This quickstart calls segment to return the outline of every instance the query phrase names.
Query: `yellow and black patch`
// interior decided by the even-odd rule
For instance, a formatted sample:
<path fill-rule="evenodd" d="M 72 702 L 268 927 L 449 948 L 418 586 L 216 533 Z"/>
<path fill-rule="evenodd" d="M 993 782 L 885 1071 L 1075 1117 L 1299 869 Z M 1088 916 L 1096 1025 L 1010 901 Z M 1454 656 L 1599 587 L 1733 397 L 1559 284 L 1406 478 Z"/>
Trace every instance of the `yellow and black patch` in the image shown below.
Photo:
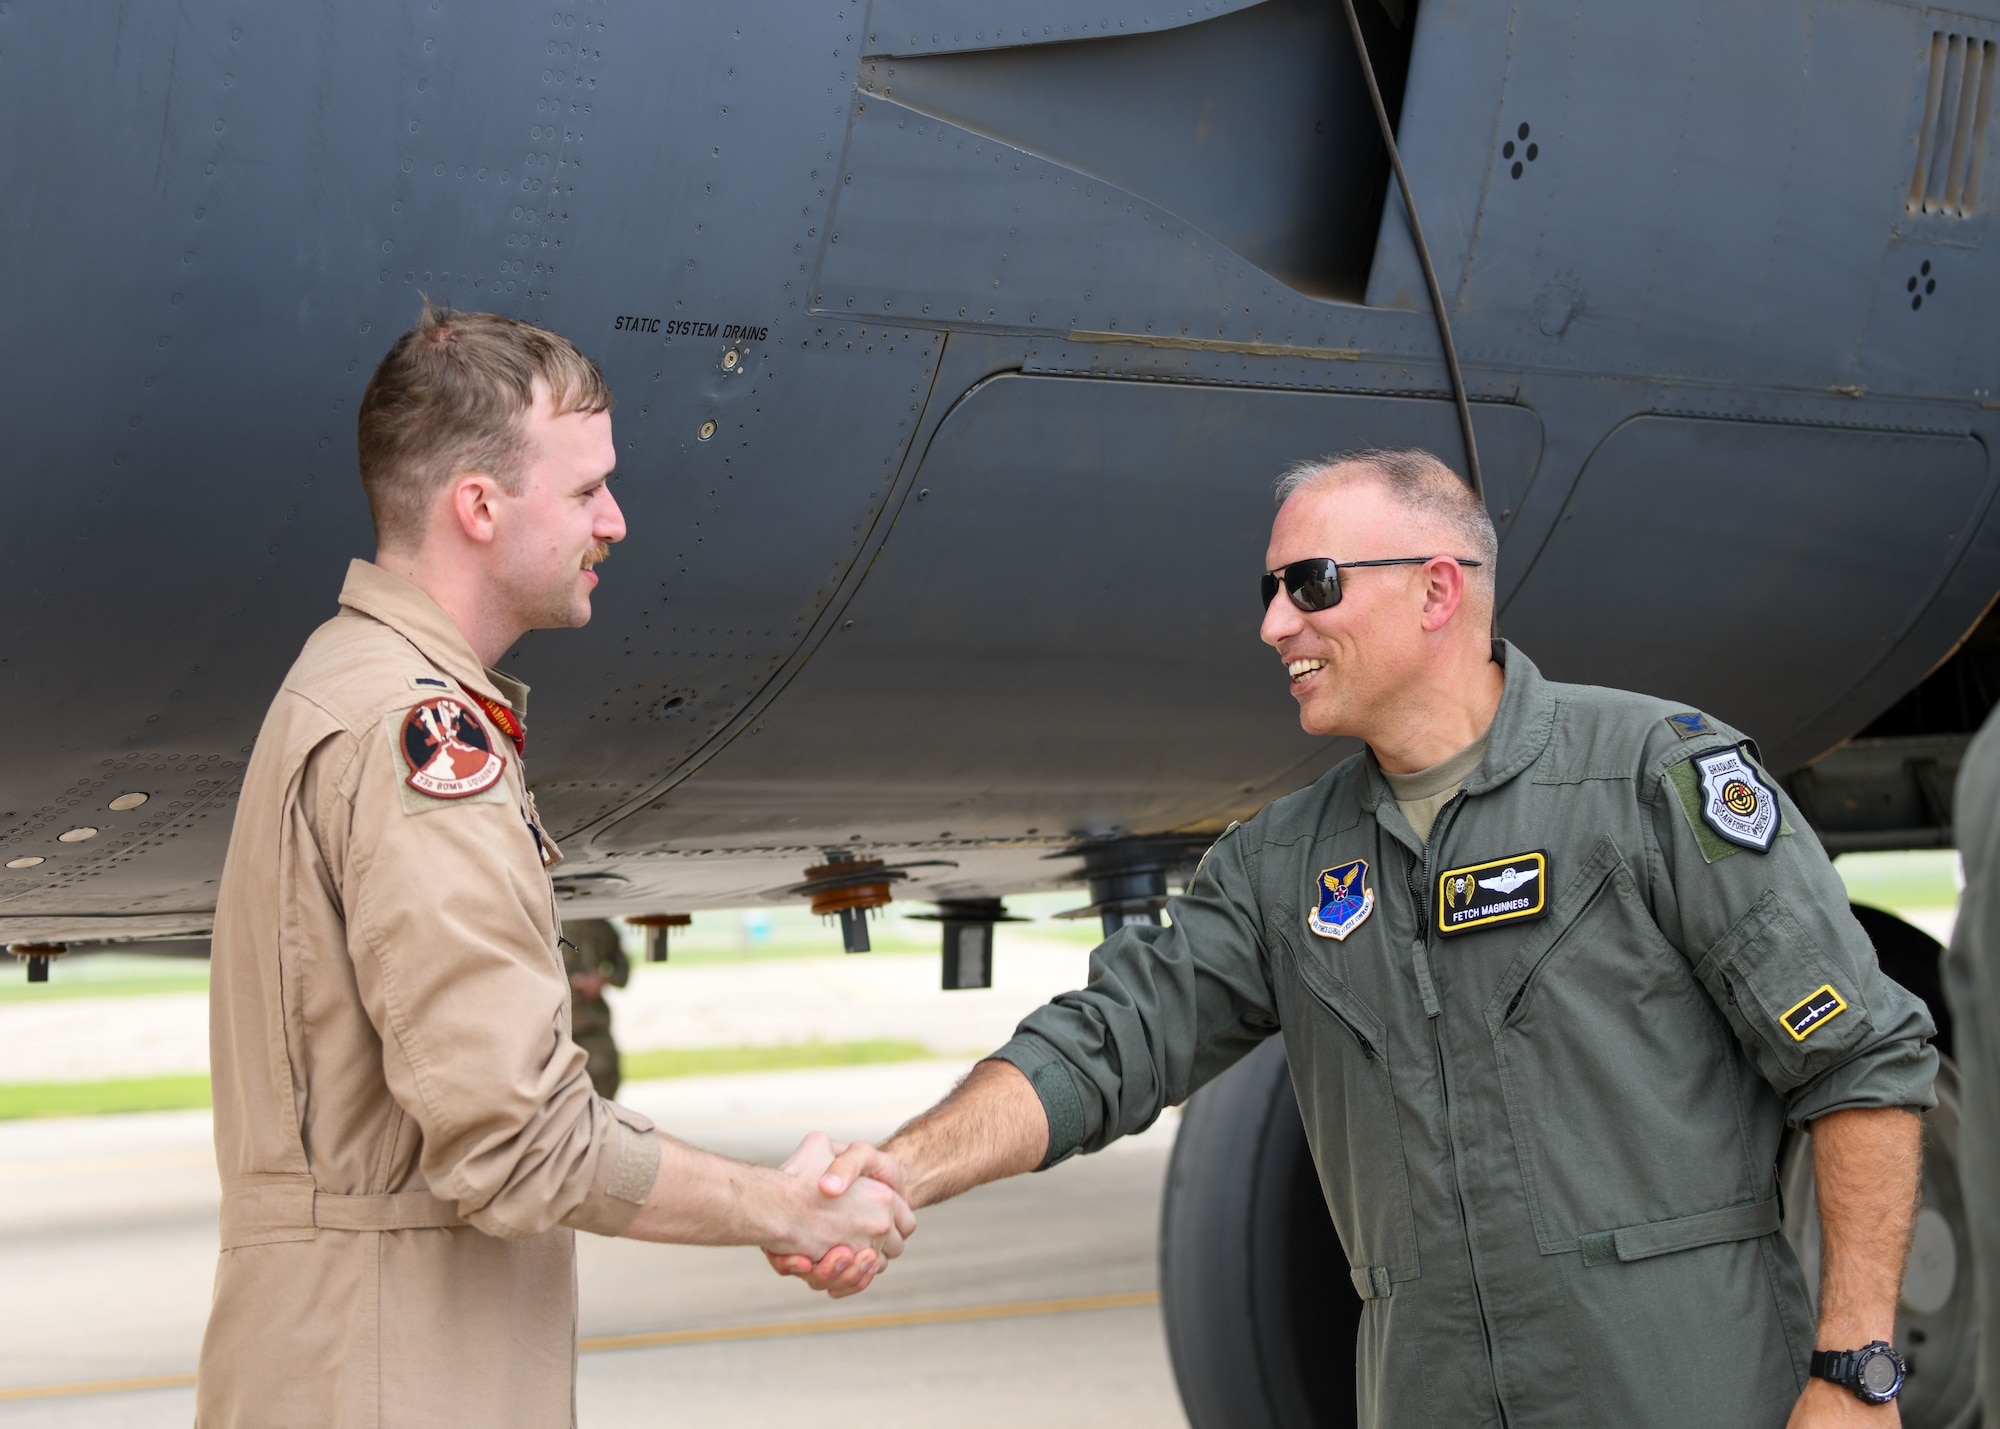
<path fill-rule="evenodd" d="M 1549 908 L 1547 852 L 1536 850 L 1445 871 L 1438 878 L 1436 925 L 1441 938 L 1503 923 L 1531 921 L 1545 916 Z"/>
<path fill-rule="evenodd" d="M 1847 1009 L 1848 1004 L 1829 983 L 1820 987 L 1786 1011 L 1781 1019 L 1794 1041 L 1801 1041 Z"/>

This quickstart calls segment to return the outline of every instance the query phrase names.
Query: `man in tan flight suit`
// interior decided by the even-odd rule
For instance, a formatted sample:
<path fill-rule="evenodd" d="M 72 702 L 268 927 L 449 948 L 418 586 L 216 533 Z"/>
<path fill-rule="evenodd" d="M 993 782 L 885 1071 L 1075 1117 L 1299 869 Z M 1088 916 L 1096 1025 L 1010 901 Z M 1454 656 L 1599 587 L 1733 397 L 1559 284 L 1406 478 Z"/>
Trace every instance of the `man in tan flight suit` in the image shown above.
<path fill-rule="evenodd" d="M 814 1137 L 779 1171 L 728 1161 L 659 1135 L 645 1118 L 596 1096 L 574 1040 L 548 867 L 560 859 L 524 780 L 527 688 L 489 668 L 528 629 L 585 624 L 597 565 L 626 528 L 607 484 L 615 460 L 607 390 L 596 368 L 560 337 L 503 317 L 427 309 L 378 366 L 360 408 L 358 455 L 379 543 L 376 562 L 352 562 L 336 614 L 309 639 L 265 719 L 243 788 L 215 916 L 211 1016 L 217 1155 L 222 1178 L 221 1252 L 198 1380 L 197 1421 L 207 1429 L 325 1426 L 557 1426 L 574 1424 L 575 1231 L 702 1244 L 789 1244 L 814 1256 L 842 1243 L 879 1262 L 915 1225 L 900 1197 L 874 1181 L 834 1203 L 814 1186 L 833 1149 Z"/>

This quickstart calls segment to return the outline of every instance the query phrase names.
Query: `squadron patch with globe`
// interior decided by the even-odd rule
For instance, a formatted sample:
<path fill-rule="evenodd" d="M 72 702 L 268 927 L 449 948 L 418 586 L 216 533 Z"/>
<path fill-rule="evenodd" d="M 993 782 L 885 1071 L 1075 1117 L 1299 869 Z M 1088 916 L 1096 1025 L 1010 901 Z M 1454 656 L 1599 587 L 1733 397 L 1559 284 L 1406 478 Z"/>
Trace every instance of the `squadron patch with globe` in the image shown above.
<path fill-rule="evenodd" d="M 1375 891 L 1367 885 L 1368 863 L 1364 860 L 1357 860 L 1320 871 L 1316 884 L 1318 905 L 1309 916 L 1309 926 L 1316 935 L 1343 942 L 1371 913 L 1375 904 Z"/>
<path fill-rule="evenodd" d="M 438 799 L 463 799 L 487 790 L 499 781 L 507 765 L 504 756 L 495 751 L 483 723 L 456 698 L 439 697 L 411 706 L 401 723 L 399 746 L 409 770 L 405 781 L 410 787 Z"/>
<path fill-rule="evenodd" d="M 1693 762 L 1700 784 L 1699 814 L 1705 824 L 1720 838 L 1732 844 L 1762 853 L 1768 852 L 1780 832 L 1781 815 L 1775 792 L 1737 747 L 1695 757 Z"/>

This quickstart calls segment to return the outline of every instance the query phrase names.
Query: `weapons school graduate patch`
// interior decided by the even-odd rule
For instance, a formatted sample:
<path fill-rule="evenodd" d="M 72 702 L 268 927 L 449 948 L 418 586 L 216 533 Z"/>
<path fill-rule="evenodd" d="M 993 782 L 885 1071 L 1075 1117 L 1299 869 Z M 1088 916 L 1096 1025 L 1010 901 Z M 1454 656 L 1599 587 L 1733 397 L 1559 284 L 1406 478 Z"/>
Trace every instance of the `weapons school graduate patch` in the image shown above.
<path fill-rule="evenodd" d="M 1782 1019 L 1787 1030 L 1795 1041 L 1802 1041 L 1813 1032 L 1847 1009 L 1848 1005 L 1832 986 L 1823 985 L 1784 1013 Z"/>
<path fill-rule="evenodd" d="M 1343 940 L 1368 918 L 1374 907 L 1375 893 L 1367 884 L 1367 861 L 1357 860 L 1320 872 L 1317 882 L 1318 907 L 1309 917 L 1309 925 L 1315 934 L 1339 941 Z"/>
<path fill-rule="evenodd" d="M 1536 920 L 1546 915 L 1549 905 L 1547 852 L 1531 851 L 1443 872 L 1438 879 L 1436 926 L 1441 938 L 1503 923 Z"/>
<path fill-rule="evenodd" d="M 1767 853 L 1779 834 L 1781 817 L 1776 793 L 1747 760 L 1739 747 L 1696 756 L 1692 762 L 1700 784 L 1699 817 L 1717 836 L 1736 846 Z"/>
<path fill-rule="evenodd" d="M 408 710 L 401 723 L 399 747 L 410 770 L 405 781 L 410 787 L 437 799 L 458 799 L 476 795 L 498 783 L 506 766 L 505 757 L 494 751 L 484 726 L 457 698 L 441 697 L 421 702 Z"/>

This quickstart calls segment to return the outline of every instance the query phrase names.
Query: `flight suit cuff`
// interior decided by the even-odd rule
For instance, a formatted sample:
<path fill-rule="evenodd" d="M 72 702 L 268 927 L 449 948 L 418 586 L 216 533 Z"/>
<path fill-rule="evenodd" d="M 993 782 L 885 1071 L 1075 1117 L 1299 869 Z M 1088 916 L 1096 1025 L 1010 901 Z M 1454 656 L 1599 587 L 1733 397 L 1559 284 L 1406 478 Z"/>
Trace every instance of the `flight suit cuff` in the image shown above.
<path fill-rule="evenodd" d="M 610 1114 L 610 1139 L 599 1155 L 590 1195 L 565 1221 L 574 1229 L 606 1236 L 621 1235 L 647 1200 L 657 1176 L 662 1147 L 650 1119 L 615 1103 L 600 1103 Z"/>
<path fill-rule="evenodd" d="M 1936 1107 L 1935 1082 L 1939 1061 L 1937 1052 L 1926 1042 L 1913 1039 L 1878 1048 L 1873 1056 L 1839 1065 L 1794 1094 L 1787 1103 L 1787 1121 L 1796 1129 L 1832 1112 L 1860 1108 L 1901 1108 L 1921 1112 Z"/>
<path fill-rule="evenodd" d="M 1088 1135 L 1083 1105 L 1068 1063 L 1045 1042 L 1030 1034 L 1021 1034 L 992 1054 L 990 1059 L 1009 1062 L 1026 1077 L 1042 1102 L 1049 1129 L 1048 1149 L 1037 1170 L 1045 1170 L 1076 1154 Z"/>

